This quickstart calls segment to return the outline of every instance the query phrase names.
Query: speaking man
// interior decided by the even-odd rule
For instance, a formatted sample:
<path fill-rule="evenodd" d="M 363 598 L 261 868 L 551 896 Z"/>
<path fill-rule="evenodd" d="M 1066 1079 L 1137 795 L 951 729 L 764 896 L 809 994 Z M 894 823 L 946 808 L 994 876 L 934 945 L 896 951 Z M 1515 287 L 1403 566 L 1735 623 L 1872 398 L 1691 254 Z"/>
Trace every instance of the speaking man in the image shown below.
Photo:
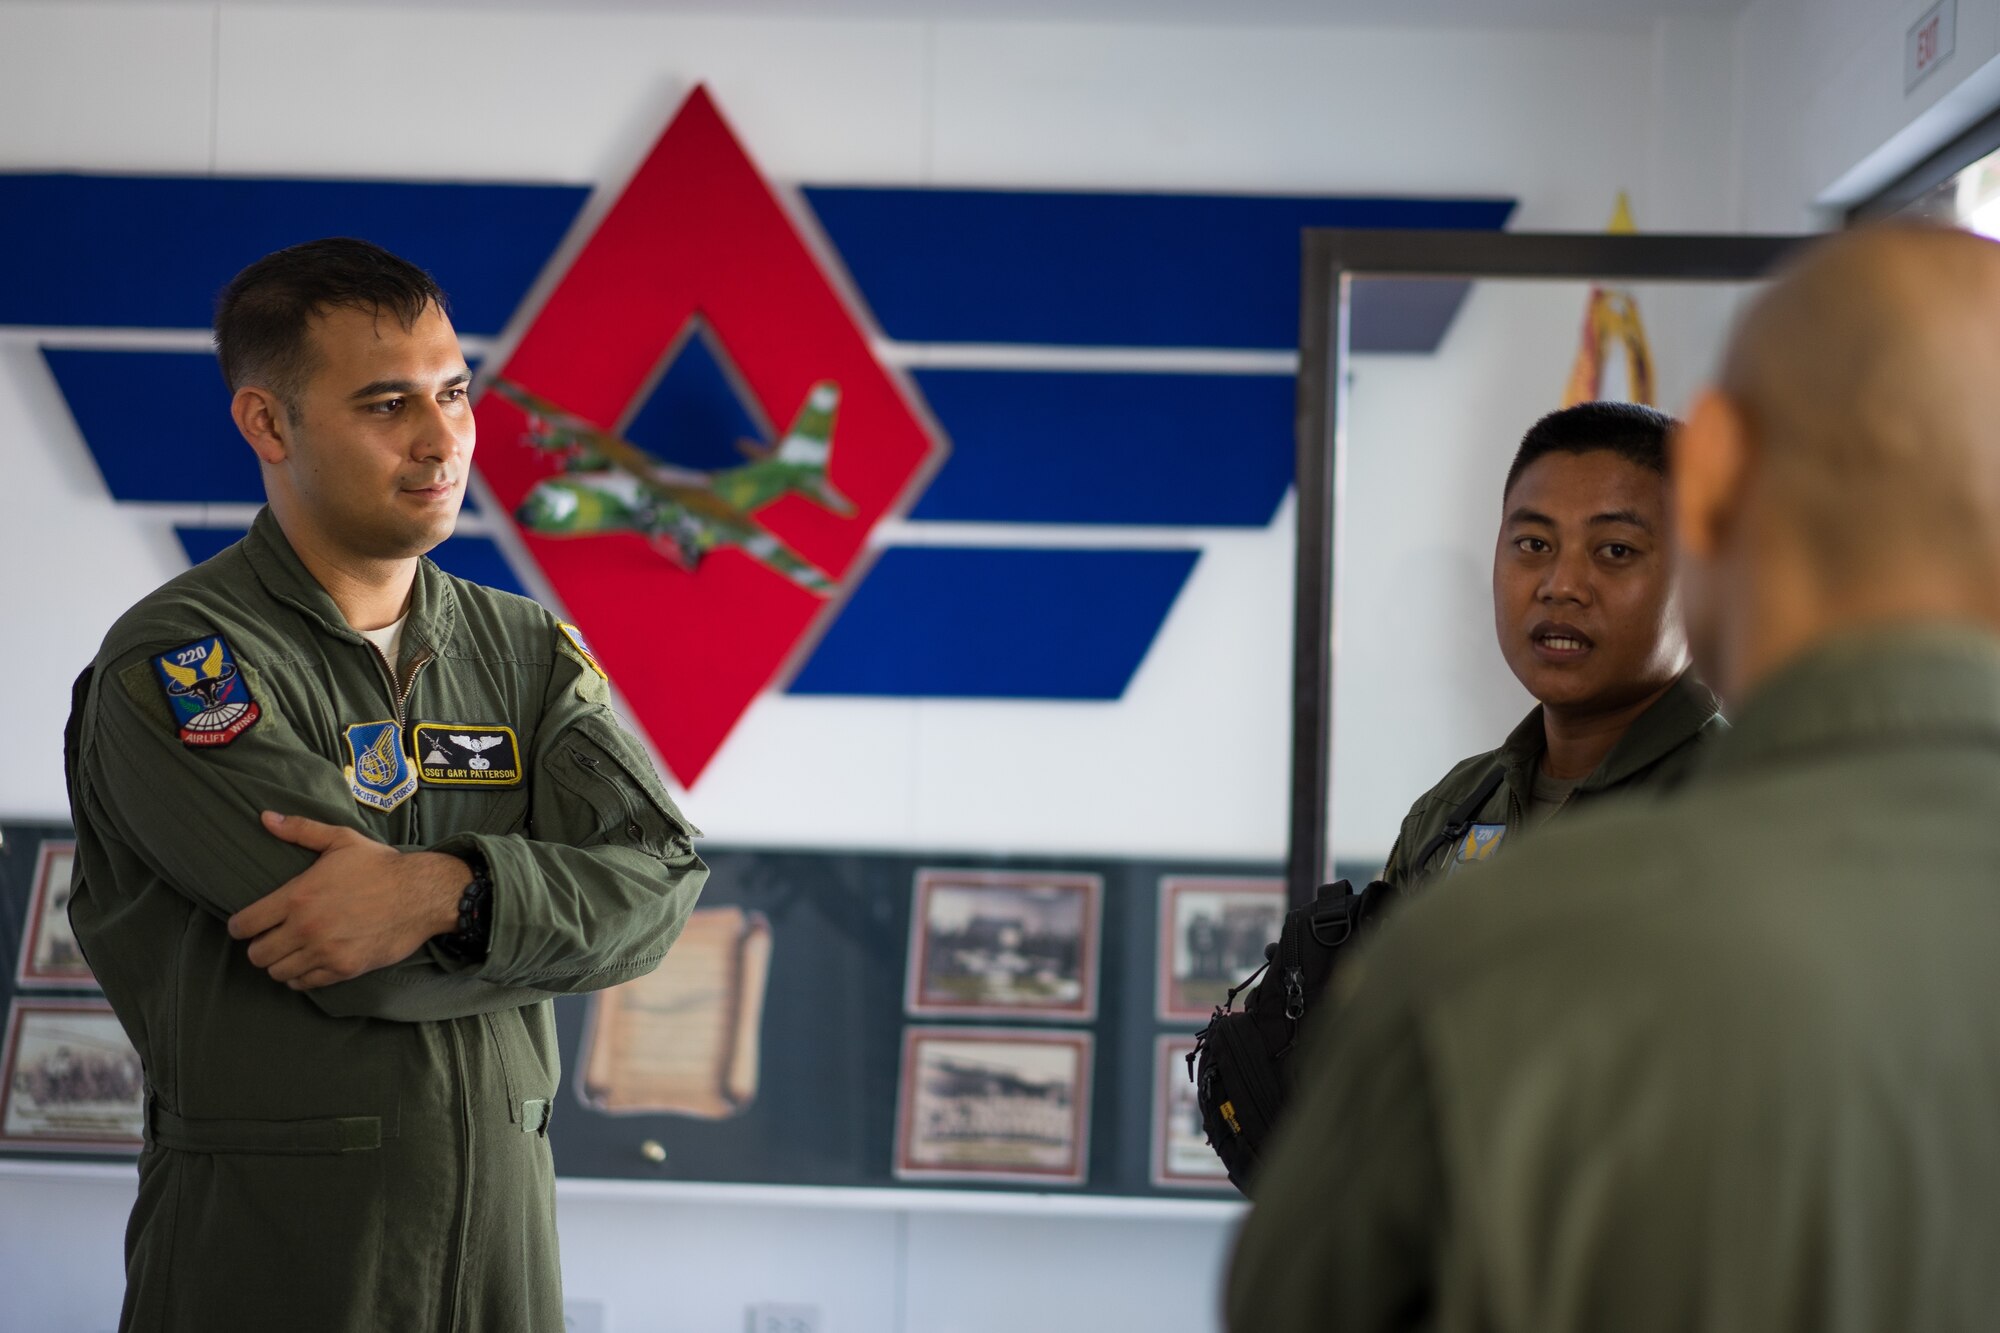
<path fill-rule="evenodd" d="M 1716 743 L 1698 778 L 1664 801 L 1582 817 L 1413 905 L 1361 961 L 1358 988 L 1317 1036 L 1322 1055 L 1280 1137 L 1232 1269 L 1229 1320 L 1234 1329 L 1983 1330 L 2000 1303 L 2000 974 L 1991 955 L 2000 922 L 2000 439 L 2000 248 L 1965 233 L 1895 228 L 1847 235 L 1819 246 L 1753 304 L 1730 341 L 1718 387 L 1699 401 L 1675 450 L 1675 516 L 1696 656 L 1730 701 L 1736 728 Z"/>
<path fill-rule="evenodd" d="M 1670 785 L 1684 774 L 1702 742 L 1725 729 L 1715 697 L 1691 671 L 1667 536 L 1666 438 L 1673 420 L 1647 406 L 1594 401 L 1549 414 L 1526 432 L 1507 475 L 1493 566 L 1493 601 L 1496 635 L 1509 668 L 1539 704 L 1498 748 L 1464 760 L 1412 806 L 1381 877 L 1402 890 L 1495 855 L 1507 840 L 1557 813 L 1616 792 Z"/>
<path fill-rule="evenodd" d="M 67 747 L 79 859 L 71 915 L 88 959 L 145 1065 L 148 1126 L 128 1244 L 123 1329 L 544 1330 L 563 1326 L 548 1125 L 560 1069 L 549 996 L 609 986 L 653 969 L 683 925 L 706 874 L 688 824 L 608 705 L 605 678 L 577 633 L 531 602 L 448 577 L 423 556 L 453 531 L 475 446 L 467 367 L 437 285 L 418 268 L 360 240 L 323 240 L 277 252 L 244 269 L 219 300 L 215 340 L 237 427 L 259 459 L 269 502 L 243 541 L 149 595 L 116 622 L 77 691 Z"/>

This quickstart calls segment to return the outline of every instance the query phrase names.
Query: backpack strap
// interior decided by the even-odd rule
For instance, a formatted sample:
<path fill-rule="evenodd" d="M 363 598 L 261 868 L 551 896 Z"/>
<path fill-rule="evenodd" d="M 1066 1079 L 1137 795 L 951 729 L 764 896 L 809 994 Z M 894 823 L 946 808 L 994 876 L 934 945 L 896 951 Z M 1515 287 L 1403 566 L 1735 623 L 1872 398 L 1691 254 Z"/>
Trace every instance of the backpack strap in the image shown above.
<path fill-rule="evenodd" d="M 1466 834 L 1478 812 L 1500 786 L 1505 777 L 1505 765 L 1496 765 L 1483 779 L 1474 793 L 1452 811 L 1444 827 L 1425 846 L 1412 863 L 1414 873 L 1420 874 L 1438 850 L 1457 841 Z"/>

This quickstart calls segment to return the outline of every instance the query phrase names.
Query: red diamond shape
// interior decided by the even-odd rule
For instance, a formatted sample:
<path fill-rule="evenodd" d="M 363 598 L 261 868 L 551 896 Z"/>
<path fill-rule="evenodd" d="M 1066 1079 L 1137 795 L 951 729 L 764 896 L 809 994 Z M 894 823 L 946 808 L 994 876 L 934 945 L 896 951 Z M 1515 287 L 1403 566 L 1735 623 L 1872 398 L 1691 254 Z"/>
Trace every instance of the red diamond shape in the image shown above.
<path fill-rule="evenodd" d="M 945 447 L 913 408 L 705 91 L 695 89 L 550 296 L 499 374 L 607 430 L 623 417 L 680 331 L 699 313 L 722 341 L 769 421 L 788 422 L 815 381 L 833 380 L 842 390 L 829 463 L 829 481 L 857 510 L 845 519 L 793 494 L 755 512 L 756 521 L 842 586 L 842 592 L 823 600 L 736 549 L 715 550 L 690 573 L 674 566 L 637 533 L 559 539 L 521 530 L 526 548 L 591 643 L 671 771 L 686 786 L 694 783 L 751 703 L 821 631 L 856 577 L 868 532 L 905 504 Z M 537 482 L 559 471 L 558 462 L 520 443 L 527 425 L 520 410 L 494 392 L 478 404 L 479 471 L 510 514 Z"/>

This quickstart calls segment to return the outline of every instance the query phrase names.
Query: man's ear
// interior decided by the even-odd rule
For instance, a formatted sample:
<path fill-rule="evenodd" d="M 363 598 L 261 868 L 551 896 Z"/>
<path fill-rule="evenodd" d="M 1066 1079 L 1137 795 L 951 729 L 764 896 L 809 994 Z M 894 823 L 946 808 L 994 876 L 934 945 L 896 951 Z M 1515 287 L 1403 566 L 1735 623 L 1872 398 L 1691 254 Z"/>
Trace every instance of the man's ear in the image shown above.
<path fill-rule="evenodd" d="M 263 464 L 279 464 L 289 455 L 289 419 L 282 404 L 270 390 L 255 386 L 246 386 L 237 390 L 231 402 L 231 414 L 241 433 Z"/>
<path fill-rule="evenodd" d="M 1741 408 L 1720 390 L 1704 389 L 1670 441 L 1673 521 L 1678 548 L 1697 559 L 1714 559 L 1726 540 L 1738 510 L 1750 460 L 1750 444 L 1747 423 Z"/>

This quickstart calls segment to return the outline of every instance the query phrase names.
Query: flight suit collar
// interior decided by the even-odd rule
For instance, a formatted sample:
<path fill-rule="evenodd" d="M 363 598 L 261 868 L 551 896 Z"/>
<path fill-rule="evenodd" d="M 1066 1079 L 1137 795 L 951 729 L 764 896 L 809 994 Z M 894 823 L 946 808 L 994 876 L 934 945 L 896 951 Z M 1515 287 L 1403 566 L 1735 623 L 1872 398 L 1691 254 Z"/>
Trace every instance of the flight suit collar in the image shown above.
<path fill-rule="evenodd" d="M 342 612 L 298 557 L 268 506 L 260 509 L 243 543 L 244 551 L 257 578 L 274 598 L 302 612 L 330 635 L 359 645 L 368 642 L 348 624 Z M 449 579 L 429 558 L 420 558 L 403 635 L 404 657 L 409 657 L 413 643 L 442 654 L 457 624 L 457 602 Z"/>
<path fill-rule="evenodd" d="M 1729 734 L 1715 749 L 1712 761 L 1722 771 L 1753 767 L 1804 752 L 1929 738 L 2000 746 L 2000 636 L 1969 623 L 1925 622 L 1851 632 L 1825 642 L 1785 667 L 1754 691 Z"/>
<path fill-rule="evenodd" d="M 1719 700 L 1689 667 L 1682 672 L 1654 704 L 1639 716 L 1600 764 L 1575 789 L 1575 795 L 1586 795 L 1619 785 L 1672 753 L 1708 726 L 1720 713 Z M 1535 769 L 1546 747 L 1543 708 L 1539 705 L 1510 734 L 1498 753 L 1510 788 L 1525 809 L 1531 799 Z"/>

